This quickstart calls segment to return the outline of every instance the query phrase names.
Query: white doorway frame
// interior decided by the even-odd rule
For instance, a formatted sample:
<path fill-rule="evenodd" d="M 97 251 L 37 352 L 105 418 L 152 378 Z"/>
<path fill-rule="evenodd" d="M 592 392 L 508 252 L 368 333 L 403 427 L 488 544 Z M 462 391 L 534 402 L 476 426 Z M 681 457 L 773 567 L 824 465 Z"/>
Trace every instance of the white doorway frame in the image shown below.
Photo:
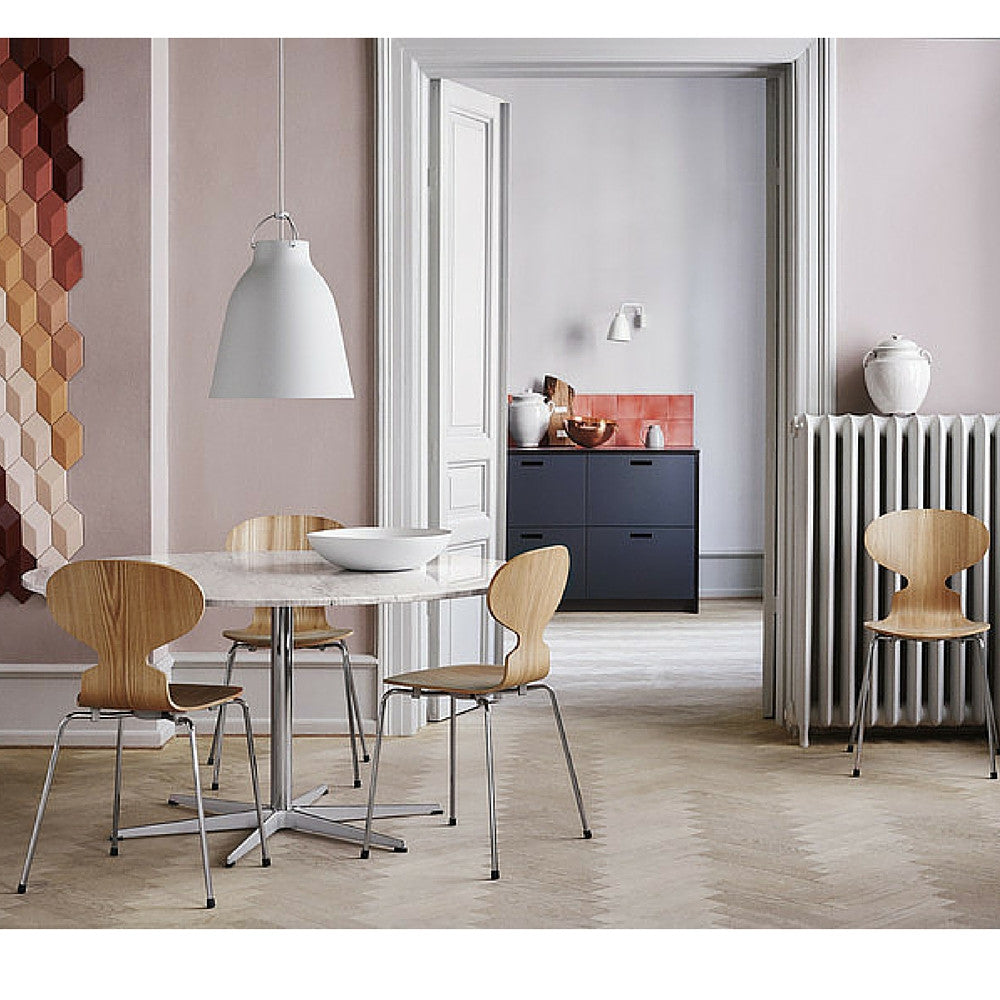
<path fill-rule="evenodd" d="M 536 77 L 541 78 L 750 76 L 768 79 L 769 153 L 778 153 L 769 170 L 768 350 L 764 582 L 763 713 L 791 726 L 795 720 L 790 664 L 792 595 L 799 580 L 786 543 L 791 520 L 790 427 L 796 414 L 832 412 L 835 392 L 835 42 L 829 39 L 379 39 L 376 43 L 376 165 L 377 439 L 376 508 L 379 525 L 427 524 L 429 491 L 427 275 L 428 121 L 429 80 L 435 78 Z M 380 679 L 388 668 L 408 670 L 428 665 L 427 610 L 416 605 L 380 608 L 376 640 Z M 397 734 L 413 733 L 423 724 L 420 703 L 397 698 L 386 731 Z"/>

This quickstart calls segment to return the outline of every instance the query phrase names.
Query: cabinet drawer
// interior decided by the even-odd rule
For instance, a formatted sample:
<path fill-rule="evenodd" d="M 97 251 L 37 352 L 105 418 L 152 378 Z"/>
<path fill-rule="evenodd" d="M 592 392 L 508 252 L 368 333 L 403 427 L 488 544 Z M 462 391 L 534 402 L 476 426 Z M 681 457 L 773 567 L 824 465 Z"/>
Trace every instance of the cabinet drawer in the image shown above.
<path fill-rule="evenodd" d="M 586 595 L 586 533 L 584 528 L 517 527 L 507 529 L 507 557 L 509 558 L 522 552 L 551 545 L 564 545 L 570 550 L 570 568 L 567 586 L 564 595 L 564 599 L 584 599 Z"/>
<path fill-rule="evenodd" d="M 587 468 L 585 456 L 540 454 L 536 455 L 516 454 L 508 457 L 508 495 L 507 524 L 515 526 L 543 525 L 548 526 L 583 525 L 585 521 Z"/>
<path fill-rule="evenodd" d="M 694 526 L 696 522 L 697 488 L 697 457 L 692 455 L 639 455 L 589 455 L 589 481 L 587 511 L 588 525 L 621 526 L 642 525 L 675 526 Z"/>
<path fill-rule="evenodd" d="M 593 600 L 616 599 L 656 600 L 694 600 L 696 596 L 696 540 L 694 528 L 633 527 L 629 528 L 587 528 L 587 598 Z"/>

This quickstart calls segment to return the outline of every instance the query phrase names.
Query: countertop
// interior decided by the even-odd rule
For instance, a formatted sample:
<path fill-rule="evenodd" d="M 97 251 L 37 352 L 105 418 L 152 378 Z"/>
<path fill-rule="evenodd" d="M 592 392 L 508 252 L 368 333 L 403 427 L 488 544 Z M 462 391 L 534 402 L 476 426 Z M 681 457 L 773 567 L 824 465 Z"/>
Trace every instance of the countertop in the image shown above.
<path fill-rule="evenodd" d="M 534 454 L 562 454 L 579 453 L 590 454 L 599 453 L 622 454 L 647 454 L 654 455 L 659 453 L 686 454 L 698 454 L 700 449 L 689 447 L 675 447 L 667 446 L 663 448 L 655 449 L 646 448 L 641 446 L 619 447 L 613 447 L 601 446 L 593 448 L 587 448 L 575 446 L 539 446 L 534 448 L 508 447 L 508 453 L 513 455 L 526 456 Z"/>

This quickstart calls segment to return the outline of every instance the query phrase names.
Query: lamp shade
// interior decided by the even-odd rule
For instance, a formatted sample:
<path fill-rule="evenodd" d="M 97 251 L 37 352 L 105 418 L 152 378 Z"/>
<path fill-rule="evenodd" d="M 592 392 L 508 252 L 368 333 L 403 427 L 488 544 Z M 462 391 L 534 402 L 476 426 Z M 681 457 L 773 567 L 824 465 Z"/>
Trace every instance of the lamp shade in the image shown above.
<path fill-rule="evenodd" d="M 631 342 L 631 333 L 629 323 L 624 311 L 620 309 L 616 314 L 612 322 L 607 338 L 608 341 L 617 342 Z"/>
<path fill-rule="evenodd" d="M 259 241 L 253 245 L 253 260 L 236 285 L 229 300 L 219 344 L 210 396 L 218 398 L 354 398 L 336 303 L 327 284 L 311 262 L 308 241 L 294 240 Z"/>

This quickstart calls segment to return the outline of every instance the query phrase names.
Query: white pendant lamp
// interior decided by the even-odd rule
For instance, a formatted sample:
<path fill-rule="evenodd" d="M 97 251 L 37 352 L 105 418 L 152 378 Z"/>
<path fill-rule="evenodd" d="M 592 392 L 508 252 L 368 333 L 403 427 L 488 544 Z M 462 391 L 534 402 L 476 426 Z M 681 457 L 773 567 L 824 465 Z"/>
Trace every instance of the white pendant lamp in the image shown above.
<path fill-rule="evenodd" d="M 262 219 L 251 236 L 252 261 L 231 294 L 220 338 L 210 396 L 214 398 L 354 398 L 337 307 L 329 287 L 311 262 L 308 242 L 300 239 L 294 223 L 284 206 L 284 41 L 278 40 L 278 211 Z M 256 241 L 256 232 L 271 219 L 278 221 L 283 238 L 286 222 L 291 230 L 291 239 Z"/>

